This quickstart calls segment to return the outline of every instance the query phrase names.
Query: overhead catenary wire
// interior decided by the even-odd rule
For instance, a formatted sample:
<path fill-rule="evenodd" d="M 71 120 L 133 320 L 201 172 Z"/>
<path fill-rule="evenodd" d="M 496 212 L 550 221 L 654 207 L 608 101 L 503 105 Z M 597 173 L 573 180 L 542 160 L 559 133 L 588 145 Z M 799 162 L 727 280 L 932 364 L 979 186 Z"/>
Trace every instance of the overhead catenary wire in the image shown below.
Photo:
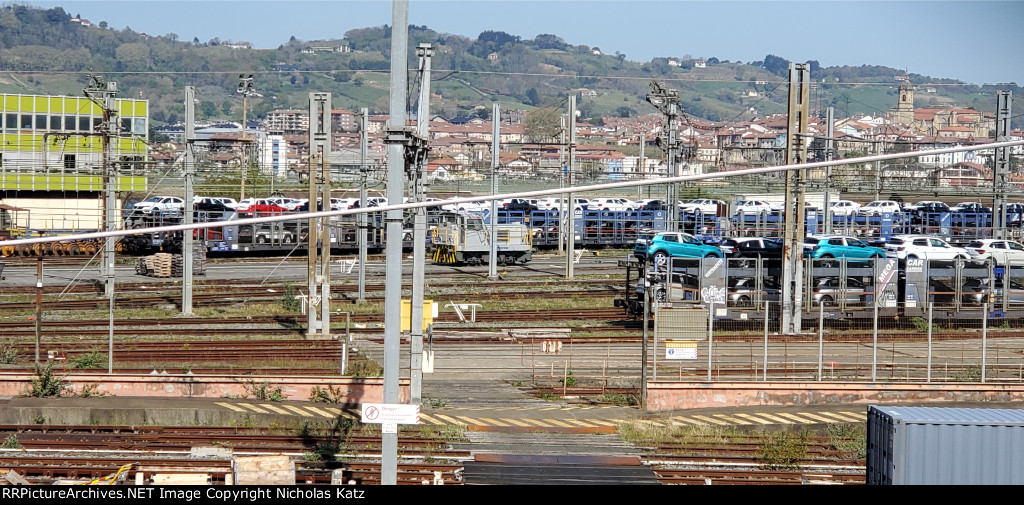
<path fill-rule="evenodd" d="M 432 207 L 443 205 L 498 200 L 508 198 L 528 198 L 560 194 L 567 192 L 584 192 L 626 188 L 682 182 L 688 182 L 784 172 L 792 170 L 831 167 L 889 160 L 976 150 L 977 146 L 958 146 L 933 150 L 875 155 L 838 160 L 753 168 L 693 175 L 605 183 L 501 194 L 457 198 L 441 201 L 414 202 L 375 207 L 302 213 L 292 213 L 231 220 L 231 225 L 242 225 L 350 215 L 364 213 Z M 181 231 L 222 227 L 226 225 L 224 221 L 208 222 L 132 229 L 85 233 L 68 236 L 35 237 L 0 241 L 0 246 L 58 242 L 73 238 L 82 240 L 152 233 Z M 1024 145 L 1024 139 L 986 144 L 987 148 L 1010 147 Z"/>

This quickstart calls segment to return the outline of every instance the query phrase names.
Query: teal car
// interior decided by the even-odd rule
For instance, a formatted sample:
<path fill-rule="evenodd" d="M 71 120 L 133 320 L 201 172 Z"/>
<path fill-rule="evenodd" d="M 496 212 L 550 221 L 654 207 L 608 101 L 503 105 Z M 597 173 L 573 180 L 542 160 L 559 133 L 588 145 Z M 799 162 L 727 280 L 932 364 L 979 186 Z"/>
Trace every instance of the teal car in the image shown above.
<path fill-rule="evenodd" d="M 871 246 L 856 238 L 839 235 L 805 236 L 804 243 L 803 257 L 817 259 L 843 258 L 854 259 L 885 258 L 886 254 L 883 249 Z"/>
<path fill-rule="evenodd" d="M 705 244 L 695 237 L 689 234 L 681 232 L 659 232 L 647 241 L 647 255 L 657 264 L 664 263 L 668 257 L 687 257 L 694 258 L 717 257 L 724 257 L 722 250 L 718 247 Z"/>

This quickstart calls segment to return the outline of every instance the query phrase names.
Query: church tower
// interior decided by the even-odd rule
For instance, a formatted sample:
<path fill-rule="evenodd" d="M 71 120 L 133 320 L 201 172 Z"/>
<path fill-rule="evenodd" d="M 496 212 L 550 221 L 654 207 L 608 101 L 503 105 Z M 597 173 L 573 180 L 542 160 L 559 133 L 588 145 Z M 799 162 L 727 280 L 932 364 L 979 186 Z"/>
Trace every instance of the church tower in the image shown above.
<path fill-rule="evenodd" d="M 891 118 L 895 123 L 910 124 L 914 122 L 914 92 L 913 87 L 909 80 L 909 76 L 904 76 L 903 81 L 899 88 L 898 97 L 898 103 L 896 108 L 892 110 Z"/>

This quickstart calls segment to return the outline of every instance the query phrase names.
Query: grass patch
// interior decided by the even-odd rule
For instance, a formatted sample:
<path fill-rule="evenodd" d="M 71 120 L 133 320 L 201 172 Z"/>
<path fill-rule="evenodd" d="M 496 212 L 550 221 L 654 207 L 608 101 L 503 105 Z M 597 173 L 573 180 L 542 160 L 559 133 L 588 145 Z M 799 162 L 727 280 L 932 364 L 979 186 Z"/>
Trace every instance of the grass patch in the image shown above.
<path fill-rule="evenodd" d="M 774 433 L 766 433 L 759 449 L 757 457 L 762 468 L 777 470 L 799 470 L 799 463 L 807 458 L 807 449 L 810 436 L 808 431 L 803 430 L 797 433 L 786 431 Z"/>
<path fill-rule="evenodd" d="M 0 364 L 12 364 L 17 361 L 18 353 L 17 348 L 12 344 L 8 344 L 6 343 L 0 346 Z"/>
<path fill-rule="evenodd" d="M 350 360 L 345 374 L 346 376 L 361 377 L 376 377 L 383 376 L 383 367 L 374 361 L 367 359 L 362 359 L 358 360 Z"/>
<path fill-rule="evenodd" d="M 713 446 L 723 444 L 728 442 L 737 435 L 733 427 L 725 427 L 704 425 L 700 426 L 684 426 L 670 427 L 635 421 L 618 424 L 618 431 L 623 440 L 636 445 L 644 445 L 654 443 L 664 443 L 671 442 L 683 444 L 708 445 Z"/>
<path fill-rule="evenodd" d="M 107 365 L 108 361 L 106 355 L 97 349 L 94 349 L 88 353 L 77 356 L 69 361 L 72 368 L 81 369 L 86 369 L 101 368 Z"/>
<path fill-rule="evenodd" d="M 827 428 L 827 434 L 831 448 L 839 452 L 842 457 L 850 459 L 862 459 L 866 458 L 866 425 L 842 423 L 844 424 L 829 424 Z"/>

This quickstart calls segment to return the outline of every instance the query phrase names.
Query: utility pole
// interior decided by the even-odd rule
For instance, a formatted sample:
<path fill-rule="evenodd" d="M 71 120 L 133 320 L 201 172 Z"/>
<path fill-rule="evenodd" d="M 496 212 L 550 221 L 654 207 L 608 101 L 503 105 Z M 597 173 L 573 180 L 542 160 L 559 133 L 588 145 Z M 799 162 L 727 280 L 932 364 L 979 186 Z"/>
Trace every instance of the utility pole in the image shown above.
<path fill-rule="evenodd" d="M 825 191 L 823 212 L 825 221 L 823 230 L 825 234 L 832 234 L 833 219 L 830 208 L 831 204 L 832 174 L 832 166 L 825 167 Z M 826 113 L 826 128 L 825 157 L 826 161 L 832 161 L 834 152 L 834 107 L 828 107 Z"/>
<path fill-rule="evenodd" d="M 194 147 L 195 137 L 195 118 L 194 114 L 195 104 L 195 86 L 185 86 L 185 137 L 184 174 L 185 190 L 184 197 L 183 224 L 188 225 L 193 224 L 195 159 Z M 193 230 L 183 230 L 183 250 L 182 315 L 193 315 L 193 261 L 194 255 Z"/>
<path fill-rule="evenodd" d="M 565 205 L 566 211 L 565 218 L 567 223 L 566 227 L 567 247 L 565 279 L 574 279 L 575 234 L 575 208 L 573 194 L 570 190 L 567 194 L 567 201 Z M 575 117 L 576 109 L 575 95 L 571 95 L 569 102 L 569 114 L 568 120 L 569 130 L 568 153 L 568 187 L 571 188 L 573 184 L 573 178 L 576 142 L 575 125 L 576 121 Z"/>
<path fill-rule="evenodd" d="M 425 280 L 426 230 L 426 208 L 414 208 L 413 260 L 413 284 L 410 309 L 410 404 L 420 404 L 422 396 L 422 361 L 424 329 L 423 320 Z M 429 138 L 430 73 L 433 50 L 431 44 L 421 44 L 416 48 L 420 64 L 420 91 L 417 114 L 417 125 L 416 136 L 423 142 L 415 145 L 423 147 L 414 151 L 414 166 L 411 174 L 412 192 L 415 201 L 420 202 L 425 200 L 424 181 L 428 159 L 428 149 L 425 144 Z"/>
<path fill-rule="evenodd" d="M 99 76 L 90 75 L 90 83 L 84 90 L 85 95 L 102 110 L 101 132 L 102 136 L 102 161 L 104 177 L 104 226 L 106 231 L 113 231 L 118 227 L 116 194 L 117 176 L 115 165 L 119 127 L 115 97 L 117 90 L 117 82 L 106 82 Z M 114 297 L 115 269 L 115 238 L 108 237 L 104 239 L 103 258 L 103 268 L 105 279 L 105 296 L 109 298 Z"/>
<path fill-rule="evenodd" d="M 806 176 L 806 169 L 786 170 L 786 190 L 784 222 L 784 247 L 782 297 L 782 333 L 787 334 L 795 334 L 801 332 L 803 293 L 803 239 L 805 232 L 804 188 Z M 808 126 L 809 64 L 790 63 L 789 76 L 789 91 L 786 165 L 806 162 L 806 145 L 804 141 Z"/>
<path fill-rule="evenodd" d="M 679 100 L 677 91 L 672 89 L 665 89 L 656 80 L 650 83 L 652 91 L 645 96 L 646 100 L 661 111 L 667 118 L 668 130 L 667 146 L 661 145 L 666 151 L 668 174 L 670 178 L 677 176 L 676 156 L 679 148 L 678 144 L 676 126 L 676 118 L 680 112 L 678 106 Z M 678 183 L 672 182 L 666 187 L 666 201 L 669 230 L 678 230 Z"/>
<path fill-rule="evenodd" d="M 359 243 L 358 272 L 358 302 L 366 302 L 366 282 L 367 240 L 368 213 L 360 212 L 357 216 L 358 238 Z M 367 178 L 368 174 L 367 161 L 368 137 L 368 108 L 363 107 L 360 112 L 360 170 L 359 207 L 365 210 L 367 203 Z"/>
<path fill-rule="evenodd" d="M 497 195 L 497 171 L 500 164 L 500 158 L 499 154 L 500 144 L 500 111 L 498 102 L 494 102 L 492 108 L 492 125 L 491 194 L 493 196 Z M 488 271 L 488 279 L 493 281 L 498 279 L 497 272 L 498 254 L 497 250 L 498 206 L 497 200 L 491 200 L 489 240 L 490 244 L 489 250 Z"/>
<path fill-rule="evenodd" d="M 1007 239 L 1007 202 L 1008 180 L 1010 169 L 1010 148 L 1000 147 L 995 150 L 993 177 L 993 215 L 994 237 Z M 997 93 L 996 120 L 996 142 L 1010 141 L 1010 124 L 1012 104 L 1012 91 L 1001 91 Z"/>
<path fill-rule="evenodd" d="M 559 164 L 559 178 L 560 188 L 565 187 L 565 180 L 568 170 L 565 157 L 566 137 L 566 117 L 561 115 L 560 120 Z M 559 215 L 558 238 L 558 253 L 561 254 L 565 251 L 565 228 L 567 224 L 567 220 L 565 216 L 565 201 L 566 195 L 561 193 L 559 199 Z"/>
<path fill-rule="evenodd" d="M 243 95 L 243 118 L 241 130 L 241 142 L 243 153 L 241 162 L 242 168 L 241 179 L 240 200 L 245 199 L 245 185 L 247 174 L 249 167 L 247 151 L 248 151 L 247 138 L 247 97 L 255 94 L 253 74 L 239 74 L 238 92 Z"/>
<path fill-rule="evenodd" d="M 397 204 L 402 202 L 406 160 L 406 145 L 411 141 L 412 133 L 406 125 L 408 30 L 408 0 L 393 0 L 393 18 L 391 35 L 390 90 L 389 117 L 386 140 L 388 150 L 387 195 L 389 204 Z M 383 388 L 383 402 L 387 404 L 399 404 L 400 336 L 401 330 L 402 240 L 403 210 L 388 210 L 385 217 L 386 235 L 385 251 L 386 257 L 384 357 Z M 397 424 L 383 424 L 382 428 L 381 485 L 395 485 L 397 481 Z"/>
<path fill-rule="evenodd" d="M 309 218 L 307 236 L 308 265 L 307 276 L 308 284 L 307 339 L 330 339 L 330 233 L 331 229 L 329 217 Z M 311 211 L 330 210 L 331 185 L 329 154 L 331 149 L 330 126 L 331 93 L 311 92 L 309 96 L 309 146 L 310 150 L 309 163 L 309 203 Z"/>

